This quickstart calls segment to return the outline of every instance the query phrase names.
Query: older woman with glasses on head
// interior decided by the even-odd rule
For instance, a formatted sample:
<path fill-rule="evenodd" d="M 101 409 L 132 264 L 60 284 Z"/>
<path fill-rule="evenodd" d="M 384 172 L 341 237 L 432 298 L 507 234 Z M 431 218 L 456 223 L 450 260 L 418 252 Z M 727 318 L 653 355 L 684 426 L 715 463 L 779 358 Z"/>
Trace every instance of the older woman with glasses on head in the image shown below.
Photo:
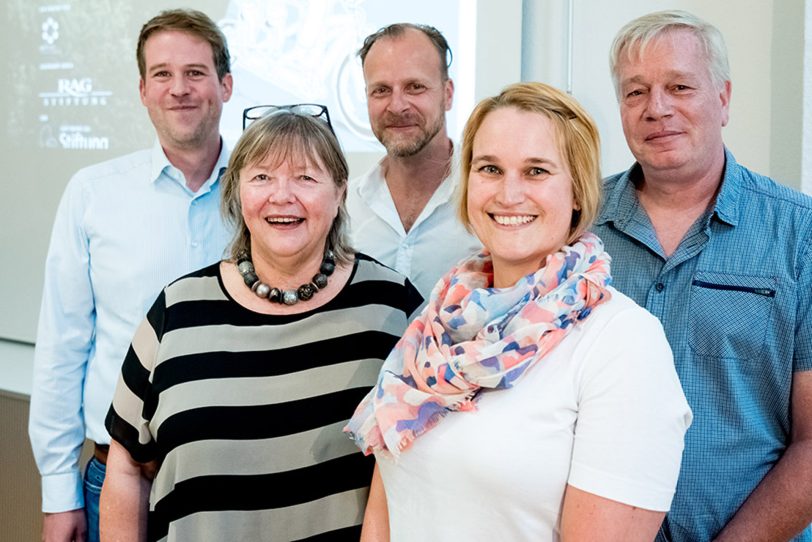
<path fill-rule="evenodd" d="M 483 243 L 485 251 L 459 263 L 435 286 L 425 310 L 412 324 L 385 363 L 377 385 L 358 408 L 348 427 L 361 448 L 378 459 L 365 521 L 363 540 L 422 541 L 426 540 L 509 541 L 652 541 L 669 506 L 678 476 L 684 434 L 692 418 L 673 366 L 671 353 L 659 321 L 611 286 L 610 259 L 600 239 L 587 231 L 598 210 L 601 186 L 598 130 L 589 116 L 572 97 L 542 83 L 516 84 L 477 105 L 466 126 L 463 140 L 461 217 Z"/>
<path fill-rule="evenodd" d="M 405 278 L 353 250 L 346 244 L 344 199 L 348 170 L 336 138 L 318 110 L 287 106 L 271 109 L 247 128 L 235 148 L 223 181 L 223 212 L 237 228 L 228 259 L 175 281 L 163 290 L 135 335 L 106 422 L 113 439 L 102 496 L 102 536 L 107 539 L 160 540 L 294 540 L 305 539 L 358 540 L 373 465 L 340 432 L 353 408 L 374 384 L 382 362 L 404 330 L 409 316 L 423 300 Z"/>

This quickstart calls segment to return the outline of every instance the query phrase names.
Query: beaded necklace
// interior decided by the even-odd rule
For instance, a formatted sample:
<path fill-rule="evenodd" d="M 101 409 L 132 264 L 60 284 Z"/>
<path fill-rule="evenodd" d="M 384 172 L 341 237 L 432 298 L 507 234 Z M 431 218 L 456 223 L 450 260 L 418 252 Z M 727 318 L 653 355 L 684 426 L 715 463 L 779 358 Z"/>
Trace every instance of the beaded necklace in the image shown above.
<path fill-rule="evenodd" d="M 325 253 L 318 273 L 314 275 L 311 282 L 304 284 L 293 290 L 283 290 L 269 285 L 261 281 L 256 273 L 254 265 L 249 254 L 242 254 L 237 261 L 237 268 L 245 283 L 258 297 L 267 299 L 272 302 L 288 305 L 293 305 L 299 302 L 311 299 L 316 292 L 325 288 L 328 284 L 328 278 L 334 271 L 336 266 L 333 252 L 328 249 Z"/>

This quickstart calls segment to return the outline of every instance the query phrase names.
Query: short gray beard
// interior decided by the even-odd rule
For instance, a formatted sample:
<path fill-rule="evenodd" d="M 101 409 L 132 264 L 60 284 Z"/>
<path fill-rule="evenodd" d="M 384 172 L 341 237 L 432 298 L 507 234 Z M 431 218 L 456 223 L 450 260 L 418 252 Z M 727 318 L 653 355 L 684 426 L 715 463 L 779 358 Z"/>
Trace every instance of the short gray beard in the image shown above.
<path fill-rule="evenodd" d="M 440 116 L 436 124 L 432 126 L 418 138 L 401 143 L 381 141 L 387 151 L 388 155 L 400 158 L 405 158 L 414 156 L 421 152 L 445 125 L 444 116 Z"/>

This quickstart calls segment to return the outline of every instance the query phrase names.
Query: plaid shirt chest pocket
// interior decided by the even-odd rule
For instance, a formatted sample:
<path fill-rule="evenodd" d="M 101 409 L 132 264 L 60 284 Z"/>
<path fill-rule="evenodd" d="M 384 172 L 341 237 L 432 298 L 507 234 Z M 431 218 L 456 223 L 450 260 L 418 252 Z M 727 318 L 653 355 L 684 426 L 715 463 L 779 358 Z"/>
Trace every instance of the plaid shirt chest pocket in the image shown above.
<path fill-rule="evenodd" d="M 771 277 L 699 271 L 693 277 L 690 293 L 688 341 L 691 348 L 697 355 L 719 358 L 756 359 L 762 354 L 772 315 L 776 294 L 776 279 Z"/>

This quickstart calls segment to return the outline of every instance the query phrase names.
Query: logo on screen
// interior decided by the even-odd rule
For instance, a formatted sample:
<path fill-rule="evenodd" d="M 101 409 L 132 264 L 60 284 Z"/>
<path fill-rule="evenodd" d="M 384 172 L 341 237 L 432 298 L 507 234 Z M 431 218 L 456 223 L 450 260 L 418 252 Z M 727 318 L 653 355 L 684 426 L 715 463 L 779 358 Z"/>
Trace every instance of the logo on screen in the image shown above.
<path fill-rule="evenodd" d="M 59 37 L 59 24 L 56 20 L 49 16 L 42 24 L 42 31 L 41 36 L 43 41 L 48 45 L 52 45 L 56 42 Z"/>
<path fill-rule="evenodd" d="M 57 91 L 60 95 L 64 95 L 76 97 L 84 97 L 89 95 L 93 89 L 92 78 L 62 78 L 57 80 Z"/>

